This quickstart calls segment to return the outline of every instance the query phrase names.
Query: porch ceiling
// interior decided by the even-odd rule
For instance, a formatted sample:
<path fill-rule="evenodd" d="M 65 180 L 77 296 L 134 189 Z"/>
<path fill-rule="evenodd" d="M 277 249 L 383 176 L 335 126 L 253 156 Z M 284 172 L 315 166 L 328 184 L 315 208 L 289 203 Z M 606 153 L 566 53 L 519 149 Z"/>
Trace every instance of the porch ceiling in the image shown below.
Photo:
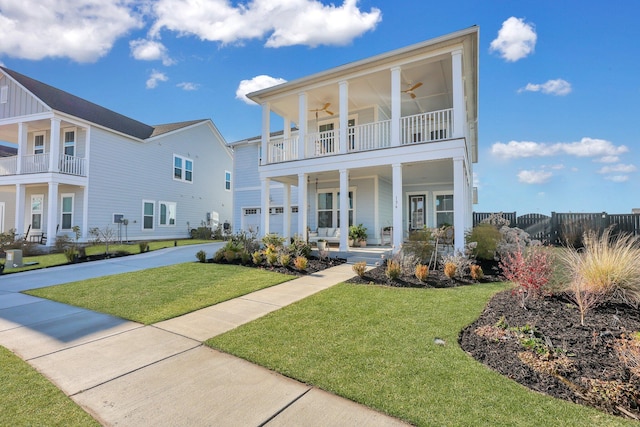
<path fill-rule="evenodd" d="M 18 144 L 18 123 L 10 123 L 8 124 L 0 125 L 0 141 L 11 142 L 9 143 Z M 28 132 L 34 132 L 47 131 L 51 129 L 51 120 L 47 119 L 40 120 L 36 120 L 27 122 L 27 126 Z M 73 126 L 73 124 L 63 120 L 61 123 L 61 128 L 69 126 Z"/>
<path fill-rule="evenodd" d="M 402 116 L 410 115 L 452 107 L 451 56 L 447 54 L 403 65 L 401 73 L 402 91 L 420 82 L 422 86 L 415 90 L 416 99 L 411 98 L 408 94 L 402 94 Z M 349 111 L 354 111 L 375 105 L 379 106 L 389 117 L 391 108 L 391 74 L 389 69 L 382 69 L 377 71 L 348 76 L 343 79 L 349 81 Z M 315 119 L 313 110 L 321 108 L 327 103 L 331 104 L 328 109 L 337 116 L 339 108 L 339 90 L 338 81 L 330 81 L 320 85 L 312 86 L 306 89 L 308 109 L 308 120 Z M 271 100 L 271 110 L 282 117 L 287 117 L 294 123 L 299 124 L 298 97 L 298 92 L 287 94 L 277 99 Z M 330 116 L 326 113 L 320 110 L 318 119 L 324 119 Z"/>
<path fill-rule="evenodd" d="M 403 185 L 407 186 L 423 184 L 427 183 L 432 184 L 448 184 L 453 182 L 453 164 L 451 159 L 404 164 L 402 169 L 403 175 Z M 392 182 L 392 170 L 391 166 L 376 166 L 349 170 L 349 177 L 350 181 L 368 177 L 378 176 L 382 179 Z M 309 174 L 307 182 L 311 183 L 316 181 L 321 182 L 339 182 L 339 172 L 335 170 Z M 289 175 L 272 179 L 275 181 L 286 183 L 297 187 L 297 175 Z"/>

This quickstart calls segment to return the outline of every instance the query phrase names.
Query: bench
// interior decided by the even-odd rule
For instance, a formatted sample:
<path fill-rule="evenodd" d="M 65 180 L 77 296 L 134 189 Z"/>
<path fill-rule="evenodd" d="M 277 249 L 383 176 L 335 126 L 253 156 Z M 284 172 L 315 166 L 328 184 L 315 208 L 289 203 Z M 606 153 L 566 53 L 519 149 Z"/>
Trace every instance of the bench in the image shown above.
<path fill-rule="evenodd" d="M 340 243 L 340 228 L 333 228 L 319 227 L 316 232 L 310 232 L 308 239 L 309 243 L 317 243 L 321 239 L 325 240 L 329 243 Z"/>

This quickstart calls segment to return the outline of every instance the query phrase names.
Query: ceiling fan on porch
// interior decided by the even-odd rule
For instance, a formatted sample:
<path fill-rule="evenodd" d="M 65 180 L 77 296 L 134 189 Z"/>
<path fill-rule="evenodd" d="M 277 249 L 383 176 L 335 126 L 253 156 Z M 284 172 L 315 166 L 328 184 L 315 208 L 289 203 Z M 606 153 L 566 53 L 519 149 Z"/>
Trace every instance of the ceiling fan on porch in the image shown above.
<path fill-rule="evenodd" d="M 313 109 L 309 111 L 314 112 L 315 112 L 317 118 L 318 113 L 322 111 L 330 115 L 334 115 L 334 112 L 333 112 L 328 109 L 331 104 L 332 103 L 325 103 L 323 107 L 321 108 Z"/>
<path fill-rule="evenodd" d="M 418 88 L 424 84 L 422 82 L 418 82 L 409 88 L 405 90 L 402 91 L 402 93 L 405 93 L 410 95 L 412 99 L 415 99 L 416 97 L 414 90 Z"/>

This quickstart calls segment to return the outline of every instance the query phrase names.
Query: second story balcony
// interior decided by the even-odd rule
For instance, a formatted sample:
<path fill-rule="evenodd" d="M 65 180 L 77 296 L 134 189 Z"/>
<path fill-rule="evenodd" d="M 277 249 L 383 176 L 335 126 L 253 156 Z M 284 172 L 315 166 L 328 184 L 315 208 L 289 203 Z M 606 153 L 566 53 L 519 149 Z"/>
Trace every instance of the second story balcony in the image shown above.
<path fill-rule="evenodd" d="M 341 154 L 340 128 L 307 134 L 304 139 L 304 153 L 300 153 L 300 136 L 295 134 L 287 138 L 282 137 L 270 139 L 267 148 L 267 164 L 314 158 Z M 452 138 L 453 128 L 453 109 L 440 110 L 400 118 L 400 144 L 403 145 L 436 142 Z M 349 126 L 347 130 L 346 153 L 366 151 L 387 148 L 391 146 L 391 120 L 384 120 L 375 122 Z"/>
<path fill-rule="evenodd" d="M 86 159 L 80 157 L 61 154 L 57 162 L 51 163 L 49 153 L 38 154 L 19 156 L 13 156 L 0 158 L 0 176 L 4 176 L 28 174 L 34 174 L 51 172 L 86 177 Z"/>

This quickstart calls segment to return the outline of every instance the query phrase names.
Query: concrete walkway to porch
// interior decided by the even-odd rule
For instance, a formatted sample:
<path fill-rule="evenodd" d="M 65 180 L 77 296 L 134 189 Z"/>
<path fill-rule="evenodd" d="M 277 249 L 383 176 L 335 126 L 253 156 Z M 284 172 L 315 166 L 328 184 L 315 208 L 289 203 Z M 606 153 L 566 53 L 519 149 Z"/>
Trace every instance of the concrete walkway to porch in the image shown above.
<path fill-rule="evenodd" d="M 352 277 L 351 264 L 348 263 L 262 290 L 176 318 L 148 326 L 107 315 L 18 293 L 22 290 L 39 286 L 30 279 L 21 285 L 15 281 L 22 273 L 0 277 L 0 344 L 27 361 L 104 425 L 135 426 L 182 426 L 205 425 L 272 426 L 298 425 L 315 426 L 396 426 L 404 423 L 360 405 L 202 345 L 202 341 L 255 319 Z M 82 275 L 70 268 L 55 274 L 59 283 L 78 279 Z M 139 269 L 144 262 L 137 260 L 134 268 Z M 199 248 L 191 246 L 192 256 Z M 95 265 L 96 271 L 102 271 L 103 266 Z M 149 259 L 149 266 L 158 262 Z"/>

